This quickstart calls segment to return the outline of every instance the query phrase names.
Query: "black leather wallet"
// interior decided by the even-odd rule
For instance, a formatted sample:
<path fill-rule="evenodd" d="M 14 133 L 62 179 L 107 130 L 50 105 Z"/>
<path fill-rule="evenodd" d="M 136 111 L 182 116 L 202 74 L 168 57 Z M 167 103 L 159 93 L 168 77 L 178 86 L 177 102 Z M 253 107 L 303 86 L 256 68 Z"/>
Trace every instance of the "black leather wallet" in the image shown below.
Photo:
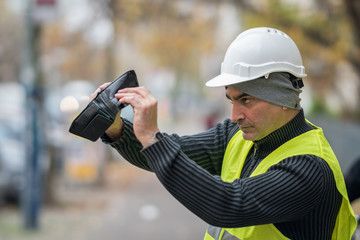
<path fill-rule="evenodd" d="M 118 90 L 129 87 L 135 87 L 139 86 L 137 78 L 134 70 L 130 70 L 116 79 L 108 86 L 104 89 L 99 92 L 98 94 L 86 107 L 75 119 L 72 123 L 70 127 L 69 132 L 92 141 L 96 141 L 100 136 L 102 136 L 109 126 L 113 123 L 117 113 L 128 104 L 121 104 L 117 98 L 115 98 L 115 95 Z"/>

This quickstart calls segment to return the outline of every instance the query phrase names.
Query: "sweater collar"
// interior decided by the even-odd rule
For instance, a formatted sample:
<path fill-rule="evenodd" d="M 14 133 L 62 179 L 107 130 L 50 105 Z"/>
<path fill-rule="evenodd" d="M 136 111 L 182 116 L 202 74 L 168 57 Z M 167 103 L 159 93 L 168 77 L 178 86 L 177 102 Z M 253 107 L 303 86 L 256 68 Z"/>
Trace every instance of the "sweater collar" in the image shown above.
<path fill-rule="evenodd" d="M 276 130 L 262 139 L 254 142 L 254 146 L 256 150 L 257 157 L 265 157 L 277 148 L 283 144 L 291 139 L 314 128 L 310 124 L 306 122 L 303 110 L 302 108 L 299 113 L 289 122 L 282 127 Z"/>

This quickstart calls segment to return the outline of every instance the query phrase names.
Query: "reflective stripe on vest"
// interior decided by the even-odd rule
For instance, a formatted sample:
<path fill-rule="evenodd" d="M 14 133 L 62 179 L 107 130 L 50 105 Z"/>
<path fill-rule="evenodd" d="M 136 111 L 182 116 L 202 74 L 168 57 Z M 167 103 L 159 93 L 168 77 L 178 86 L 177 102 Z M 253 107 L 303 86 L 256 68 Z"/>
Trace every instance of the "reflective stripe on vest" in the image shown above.
<path fill-rule="evenodd" d="M 333 172 L 337 189 L 343 197 L 342 204 L 338 214 L 334 231 L 332 236 L 332 240 L 349 240 L 356 227 L 356 220 L 349 202 L 347 194 L 344 179 L 338 162 L 329 144 L 325 138 L 321 129 L 313 125 L 316 129 L 307 132 L 296 137 L 285 143 L 270 154 L 258 165 L 250 177 L 264 173 L 272 166 L 277 164 L 286 158 L 298 155 L 314 155 L 319 157 L 326 161 Z M 276 227 L 272 224 L 252 226 L 241 228 L 218 228 L 211 226 L 205 235 L 204 240 L 217 240 L 232 239 L 227 237 L 229 233 L 234 239 L 251 240 L 264 239 L 271 240 L 288 239 L 280 233 Z M 242 132 L 238 131 L 230 141 L 225 152 L 221 175 L 222 181 L 231 182 L 239 178 L 247 155 L 253 144 L 251 141 L 247 141 L 242 138 Z"/>
<path fill-rule="evenodd" d="M 221 234 L 222 228 L 216 227 L 209 225 L 207 231 L 208 234 L 214 239 L 219 239 Z"/>
<path fill-rule="evenodd" d="M 227 231 L 221 228 L 217 227 L 216 227 L 209 225 L 208 229 L 207 230 L 208 235 L 209 235 L 213 238 L 204 238 L 207 239 L 213 239 L 230 240 L 242 240 L 234 236 Z"/>
<path fill-rule="evenodd" d="M 225 230 L 222 238 L 224 240 L 242 240 L 234 236 Z"/>

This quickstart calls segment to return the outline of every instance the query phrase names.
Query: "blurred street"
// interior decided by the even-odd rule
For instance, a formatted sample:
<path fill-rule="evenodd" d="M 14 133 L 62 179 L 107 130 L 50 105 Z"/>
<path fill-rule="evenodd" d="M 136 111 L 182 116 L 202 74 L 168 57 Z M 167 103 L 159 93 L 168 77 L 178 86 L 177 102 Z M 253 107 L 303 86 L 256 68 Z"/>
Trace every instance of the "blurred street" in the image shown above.
<path fill-rule="evenodd" d="M 202 239 L 206 229 L 206 224 L 194 216 L 167 193 L 153 174 L 138 169 L 125 163 L 116 161 L 107 166 L 105 170 L 107 174 L 104 181 L 104 187 L 77 187 L 73 186 L 63 187 L 57 192 L 59 201 L 55 206 L 43 208 L 41 222 L 39 231 L 31 232 L 24 230 L 18 208 L 12 207 L 0 207 L 0 240 L 55 240 L 62 239 L 91 240 L 104 239 L 108 240 L 117 239 L 129 240 L 148 239 L 152 240 L 171 239 Z"/>
<path fill-rule="evenodd" d="M 160 0 L 156 1 L 110 0 L 103 1 L 85 0 L 0 0 L 0 240 L 137 240 L 141 239 L 158 240 L 194 240 L 203 238 L 207 225 L 186 209 L 166 191 L 153 174 L 129 165 L 101 141 L 94 143 L 69 133 L 69 125 L 89 103 L 89 97 L 97 87 L 116 78 L 130 69 L 135 70 L 140 84 L 148 89 L 158 101 L 158 124 L 162 132 L 184 135 L 201 132 L 231 116 L 232 106 L 226 97 L 224 88 L 207 88 L 205 82 L 219 74 L 226 49 L 239 33 L 248 28 L 264 26 L 277 28 L 289 34 L 299 48 L 306 71 L 301 96 L 301 105 L 308 120 L 322 128 L 338 159 L 343 173 L 347 174 L 360 156 L 360 98 L 360 7 L 355 0 L 341 1 L 280 1 L 250 1 Z M 133 112 L 130 106 L 122 110 L 122 117 L 132 121 Z M 360 198 L 353 205 L 356 214 L 360 215 Z"/>

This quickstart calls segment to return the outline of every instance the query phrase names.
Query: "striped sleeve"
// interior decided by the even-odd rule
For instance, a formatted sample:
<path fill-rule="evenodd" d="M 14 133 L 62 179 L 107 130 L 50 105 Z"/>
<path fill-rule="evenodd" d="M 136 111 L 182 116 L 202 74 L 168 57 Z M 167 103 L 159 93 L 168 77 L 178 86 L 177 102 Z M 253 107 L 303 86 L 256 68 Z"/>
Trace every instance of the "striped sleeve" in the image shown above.
<path fill-rule="evenodd" d="M 205 171 L 194 162 L 188 159 L 186 155 L 182 152 L 180 146 L 168 138 L 166 138 L 143 151 L 148 161 L 150 166 L 167 190 L 188 209 L 208 223 L 215 226 L 232 228 L 294 220 L 299 217 L 309 212 L 319 204 L 325 184 L 324 167 L 323 160 L 312 156 L 299 156 L 284 160 L 270 169 L 267 173 L 251 178 L 238 179 L 231 183 L 223 182 L 219 176 L 214 176 Z"/>
<path fill-rule="evenodd" d="M 225 120 L 223 124 L 218 124 L 212 129 L 198 134 L 179 137 L 181 136 L 174 134 L 168 134 L 164 133 L 164 135 L 172 141 L 177 143 L 187 157 L 187 159 L 194 161 L 201 167 L 212 174 L 220 175 L 223 156 L 228 142 L 238 129 L 236 125 L 229 120 Z M 105 135 L 102 137 L 102 141 L 107 144 L 109 144 L 119 152 L 127 161 L 136 166 L 149 171 L 154 170 L 149 167 L 147 160 L 142 153 L 143 148 L 141 144 L 137 139 L 133 131 L 133 126 L 131 122 L 123 118 L 124 123 L 121 137 L 117 141 L 111 142 L 109 138 Z"/>
<path fill-rule="evenodd" d="M 124 122 L 122 131 L 121 136 L 117 141 L 112 142 L 105 136 L 102 137 L 102 141 L 105 143 L 110 144 L 113 148 L 117 150 L 122 157 L 130 163 L 138 167 L 148 171 L 153 171 L 148 165 L 147 161 L 141 153 L 142 147 L 141 143 L 137 139 L 133 131 L 133 126 L 131 122 L 123 118 L 123 122 Z"/>

